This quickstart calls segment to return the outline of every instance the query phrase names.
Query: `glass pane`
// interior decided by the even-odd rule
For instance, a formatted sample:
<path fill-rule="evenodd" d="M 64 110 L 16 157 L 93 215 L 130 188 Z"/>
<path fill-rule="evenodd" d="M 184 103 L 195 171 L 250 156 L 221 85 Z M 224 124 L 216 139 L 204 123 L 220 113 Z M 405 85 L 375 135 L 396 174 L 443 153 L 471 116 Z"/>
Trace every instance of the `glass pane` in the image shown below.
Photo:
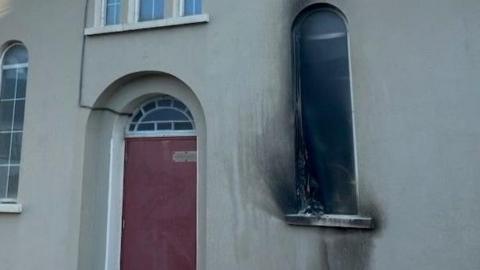
<path fill-rule="evenodd" d="M 184 123 L 180 122 L 182 123 L 176 123 L 174 124 L 175 130 L 193 130 L 193 127 L 191 123 L 187 122 L 182 122 Z"/>
<path fill-rule="evenodd" d="M 141 121 L 188 121 L 188 118 L 182 113 L 176 110 L 172 109 L 158 109 L 156 110 L 151 112 Z"/>
<path fill-rule="evenodd" d="M 4 56 L 4 60 L 3 64 L 6 65 L 28 63 L 28 55 L 27 51 L 25 47 L 21 45 L 14 45 L 6 52 Z"/>
<path fill-rule="evenodd" d="M 172 130 L 172 123 L 157 123 L 157 130 Z"/>
<path fill-rule="evenodd" d="M 153 19 L 163 19 L 164 15 L 164 0 L 154 0 L 154 12 Z"/>
<path fill-rule="evenodd" d="M 19 175 L 19 167 L 17 166 L 11 166 L 9 172 L 9 178 L 8 185 L 7 198 L 11 198 L 14 199 L 17 197 L 18 183 Z"/>
<path fill-rule="evenodd" d="M 14 102 L 12 101 L 0 101 L 0 131 L 9 131 L 12 129 L 13 111 L 13 106 Z"/>
<path fill-rule="evenodd" d="M 15 97 L 15 89 L 17 81 L 17 69 L 7 69 L 2 71 L 2 84 L 0 96 L 1 99 L 11 99 Z"/>
<path fill-rule="evenodd" d="M 173 106 L 178 109 L 182 111 L 184 111 L 186 108 L 186 104 L 185 106 L 182 102 L 178 101 L 174 101 Z"/>
<path fill-rule="evenodd" d="M 9 164 L 10 143 L 11 137 L 11 133 L 0 133 L 0 165 L 4 165 Z"/>
<path fill-rule="evenodd" d="M 25 101 L 23 100 L 19 100 L 15 101 L 15 106 L 14 125 L 13 130 L 23 130 L 24 117 L 24 113 Z"/>
<path fill-rule="evenodd" d="M 133 123 L 134 121 L 134 123 L 139 121 L 139 120 L 143 115 L 143 114 L 140 110 L 134 117 L 132 120 Z"/>
<path fill-rule="evenodd" d="M 134 131 L 135 129 L 135 125 L 133 124 L 132 123 L 129 127 L 129 131 Z"/>
<path fill-rule="evenodd" d="M 140 4 L 139 21 L 146 21 L 150 20 L 163 19 L 164 15 L 164 0 L 140 0 Z"/>
<path fill-rule="evenodd" d="M 184 16 L 199 14 L 201 14 L 201 9 L 202 1 L 200 0 L 185 0 L 184 9 Z"/>
<path fill-rule="evenodd" d="M 143 109 L 146 113 L 147 112 L 155 108 L 156 108 L 156 106 L 155 102 L 151 102 L 149 103 L 144 106 L 143 105 Z"/>
<path fill-rule="evenodd" d="M 163 99 L 158 101 L 157 102 L 159 107 L 170 107 L 172 104 L 172 100 L 168 99 Z"/>
<path fill-rule="evenodd" d="M 7 173 L 8 167 L 4 166 L 1 166 L 0 169 L 0 199 L 8 197 L 7 196 Z"/>
<path fill-rule="evenodd" d="M 21 155 L 22 141 L 22 133 L 13 133 L 12 140 L 10 163 L 11 164 L 20 164 Z"/>
<path fill-rule="evenodd" d="M 321 9 L 308 13 L 295 29 L 295 59 L 301 96 L 301 120 L 302 134 L 301 142 L 297 144 L 305 147 L 302 159 L 305 160 L 305 168 L 313 188 L 312 193 L 316 200 L 320 201 L 326 213 L 347 214 L 356 214 L 356 194 L 352 118 L 347 34 L 344 20 L 331 9 Z"/>
<path fill-rule="evenodd" d="M 137 130 L 140 131 L 154 131 L 155 129 L 155 125 L 152 123 L 141 123 L 143 124 L 139 124 Z"/>
<path fill-rule="evenodd" d="M 21 69 L 18 69 L 17 78 L 17 82 L 16 97 L 14 98 L 25 98 L 26 92 L 26 86 L 28 70 L 27 68 L 20 68 Z"/>
<path fill-rule="evenodd" d="M 120 22 L 120 4 L 111 4 L 106 6 L 106 15 L 105 24 L 108 25 L 112 25 L 119 24 Z"/>

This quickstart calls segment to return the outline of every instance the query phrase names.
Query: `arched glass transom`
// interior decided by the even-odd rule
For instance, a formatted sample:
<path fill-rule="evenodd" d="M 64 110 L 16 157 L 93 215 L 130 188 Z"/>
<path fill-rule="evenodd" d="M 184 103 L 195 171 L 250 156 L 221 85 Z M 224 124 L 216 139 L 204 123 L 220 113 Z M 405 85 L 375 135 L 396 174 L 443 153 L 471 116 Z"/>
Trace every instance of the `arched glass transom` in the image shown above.
<path fill-rule="evenodd" d="M 185 104 L 178 100 L 170 96 L 164 96 L 144 103 L 133 115 L 127 130 L 127 135 L 134 136 L 190 136 L 195 135 L 195 127 L 192 114 Z"/>
<path fill-rule="evenodd" d="M 19 43 L 14 43 L 8 47 L 4 52 L 1 59 L 1 71 L 0 110 L 0 203 L 15 201 L 17 196 L 18 183 L 19 177 L 21 155 L 25 102 L 28 66 L 28 53 L 25 47 Z"/>

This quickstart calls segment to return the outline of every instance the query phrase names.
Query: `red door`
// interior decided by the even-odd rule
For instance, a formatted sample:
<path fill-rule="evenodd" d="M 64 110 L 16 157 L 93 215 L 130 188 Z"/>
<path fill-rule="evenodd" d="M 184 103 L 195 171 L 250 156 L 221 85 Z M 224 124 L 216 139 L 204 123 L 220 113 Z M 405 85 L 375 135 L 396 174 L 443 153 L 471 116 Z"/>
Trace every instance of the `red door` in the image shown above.
<path fill-rule="evenodd" d="M 196 265 L 196 137 L 171 137 L 169 138 L 126 138 L 126 145 L 123 214 L 123 222 L 121 270 L 194 270 Z"/>

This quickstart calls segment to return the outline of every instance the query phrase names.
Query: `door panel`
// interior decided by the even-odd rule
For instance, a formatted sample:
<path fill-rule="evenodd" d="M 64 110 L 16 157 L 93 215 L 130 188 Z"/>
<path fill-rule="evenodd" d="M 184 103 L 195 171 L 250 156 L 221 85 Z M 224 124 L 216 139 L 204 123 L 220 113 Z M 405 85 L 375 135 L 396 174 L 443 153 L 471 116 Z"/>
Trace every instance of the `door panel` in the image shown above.
<path fill-rule="evenodd" d="M 196 262 L 196 137 L 171 137 L 169 138 L 126 138 L 123 214 L 123 222 L 121 270 L 195 270 Z"/>

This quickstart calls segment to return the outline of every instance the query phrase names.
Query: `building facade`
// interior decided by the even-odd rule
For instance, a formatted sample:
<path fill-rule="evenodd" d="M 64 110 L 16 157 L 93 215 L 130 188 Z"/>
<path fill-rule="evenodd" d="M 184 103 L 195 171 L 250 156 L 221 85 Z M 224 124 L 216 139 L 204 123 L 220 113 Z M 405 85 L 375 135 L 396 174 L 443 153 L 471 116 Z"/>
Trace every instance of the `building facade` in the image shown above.
<path fill-rule="evenodd" d="M 162 267 L 169 269 L 294 269 L 298 270 L 393 269 L 477 269 L 480 265 L 480 215 L 480 200 L 477 195 L 480 186 L 480 126 L 475 124 L 480 111 L 480 1 L 426 0 L 421 1 L 369 0 L 276 0 L 254 1 L 106 0 L 48 1 L 0 0 L 0 40 L 2 93 L 0 97 L 0 171 L 4 192 L 0 190 L 0 269 L 19 270 L 37 269 L 128 270 L 126 243 L 139 244 L 137 234 L 128 239 L 124 229 L 136 223 L 137 208 L 127 211 L 131 205 L 125 198 L 147 198 L 155 187 L 129 194 L 138 185 L 128 176 L 139 168 L 128 163 L 138 155 L 145 159 L 138 164 L 165 164 L 157 153 L 167 153 L 173 173 L 196 180 L 172 207 L 158 210 L 162 219 L 182 212 L 176 206 L 190 205 L 185 232 L 177 234 L 188 244 L 152 248 L 159 251 L 145 260 L 159 258 L 158 268 L 169 259 L 168 250 L 186 250 L 188 265 Z M 355 171 L 354 202 L 345 213 L 326 215 L 299 210 L 296 143 L 295 71 L 292 37 L 295 21 L 308 10 L 333 9 L 345 22 L 347 38 Z M 145 241 L 155 246 L 182 226 L 175 224 L 168 235 L 147 235 Z M 180 113 L 165 119 L 146 113 L 152 110 Z M 164 205 L 154 195 L 147 204 L 154 209 Z M 182 145 L 160 139 L 173 137 L 191 141 Z M 134 144 L 158 139 L 162 144 Z M 164 195 L 176 197 L 174 188 Z M 6 96 L 7 89 L 14 89 L 13 96 Z M 7 114 L 10 126 L 3 127 Z M 170 143 L 172 152 L 161 146 Z"/>

